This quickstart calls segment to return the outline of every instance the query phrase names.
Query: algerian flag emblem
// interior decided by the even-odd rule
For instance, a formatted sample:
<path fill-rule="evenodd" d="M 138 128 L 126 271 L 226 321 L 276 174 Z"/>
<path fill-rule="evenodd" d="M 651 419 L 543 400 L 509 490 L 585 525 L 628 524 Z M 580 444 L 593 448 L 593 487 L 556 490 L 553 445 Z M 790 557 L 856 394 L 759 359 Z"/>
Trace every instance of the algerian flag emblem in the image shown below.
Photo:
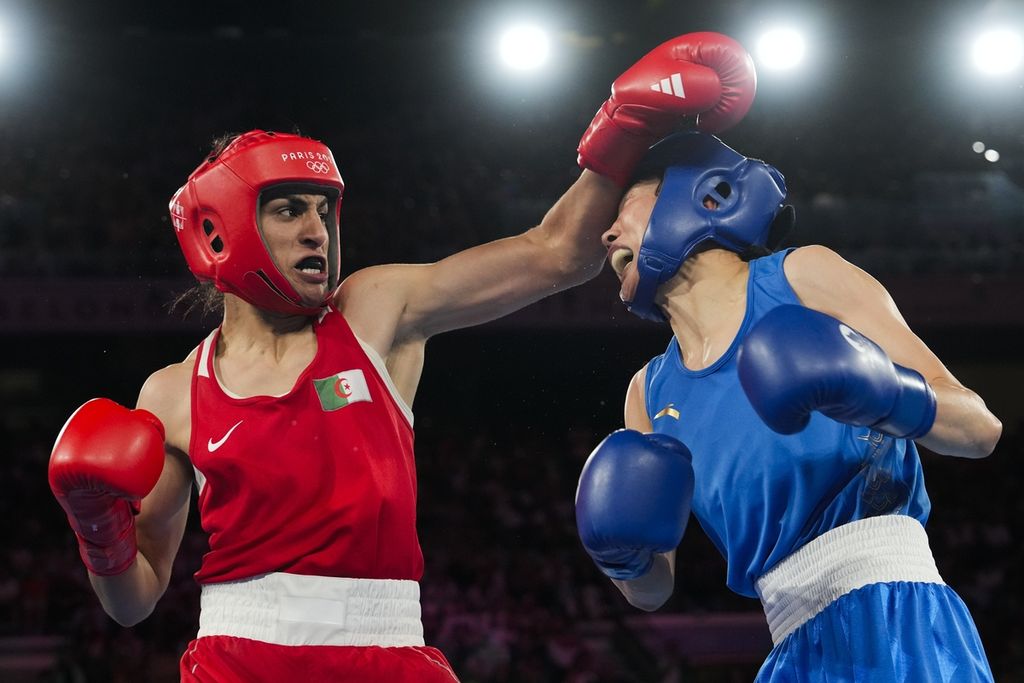
<path fill-rule="evenodd" d="M 314 379 L 313 383 L 324 411 L 333 411 L 344 407 L 352 403 L 362 401 L 373 402 L 362 369 L 351 369 L 323 379 Z"/>

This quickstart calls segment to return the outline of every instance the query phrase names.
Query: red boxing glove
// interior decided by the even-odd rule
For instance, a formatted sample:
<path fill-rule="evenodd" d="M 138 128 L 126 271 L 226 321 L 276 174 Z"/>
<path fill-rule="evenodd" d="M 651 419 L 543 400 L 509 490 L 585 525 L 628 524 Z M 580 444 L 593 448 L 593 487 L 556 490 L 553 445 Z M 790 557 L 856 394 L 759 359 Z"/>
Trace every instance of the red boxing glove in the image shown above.
<path fill-rule="evenodd" d="M 145 410 L 131 410 L 107 399 L 100 398 L 87 401 L 69 419 L 58 436 L 49 461 L 48 476 L 51 489 L 65 512 L 78 539 L 81 558 L 92 574 L 107 576 L 123 573 L 131 564 L 137 553 L 134 516 L 139 510 L 139 501 L 153 489 L 162 471 L 164 460 L 164 427 L 157 417 Z"/>
<path fill-rule="evenodd" d="M 611 97 L 601 106 L 579 145 L 579 165 L 605 176 L 622 186 L 627 184 L 634 168 L 650 146 L 673 131 L 686 116 L 697 116 L 697 129 L 713 134 L 737 124 L 751 108 L 756 89 L 756 75 L 752 59 L 740 44 L 727 36 L 712 32 L 699 32 L 684 35 L 665 42 L 644 56 L 613 83 Z"/>

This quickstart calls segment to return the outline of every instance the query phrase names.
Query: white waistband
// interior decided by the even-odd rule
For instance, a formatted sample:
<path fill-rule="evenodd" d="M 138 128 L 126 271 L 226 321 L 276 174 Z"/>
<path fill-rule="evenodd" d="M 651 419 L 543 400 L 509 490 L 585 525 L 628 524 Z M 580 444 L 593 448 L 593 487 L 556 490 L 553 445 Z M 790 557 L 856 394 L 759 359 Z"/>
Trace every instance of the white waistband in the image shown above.
<path fill-rule="evenodd" d="M 221 635 L 238 637 L 285 645 L 424 646 L 418 582 L 408 580 L 359 579 L 272 573 L 238 581 L 202 585 L 199 637 Z"/>
<path fill-rule="evenodd" d="M 885 515 L 852 522 L 828 531 L 793 553 L 757 580 L 756 590 L 762 602 L 774 643 L 778 644 L 788 635 L 841 596 L 869 584 L 902 581 L 944 584 L 935 564 L 924 528 L 916 519 L 902 515 Z"/>

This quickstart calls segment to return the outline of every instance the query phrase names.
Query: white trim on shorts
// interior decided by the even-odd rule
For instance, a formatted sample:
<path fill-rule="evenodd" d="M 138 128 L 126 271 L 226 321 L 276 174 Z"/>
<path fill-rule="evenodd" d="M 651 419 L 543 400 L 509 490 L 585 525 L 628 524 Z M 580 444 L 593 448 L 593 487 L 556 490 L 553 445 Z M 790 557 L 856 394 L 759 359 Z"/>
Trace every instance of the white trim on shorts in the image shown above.
<path fill-rule="evenodd" d="M 811 541 L 779 563 L 759 579 L 755 587 L 763 605 L 774 644 L 778 644 L 787 636 L 843 595 L 870 584 L 902 581 L 943 584 L 930 549 L 926 532 L 916 519 L 903 515 L 885 515 L 856 521 L 834 528 Z"/>
<path fill-rule="evenodd" d="M 222 635 L 292 646 L 311 645 L 375 646 L 389 647 L 424 646 L 418 582 L 409 580 L 361 579 L 271 573 L 238 581 L 202 585 L 201 604 L 198 637 Z"/>

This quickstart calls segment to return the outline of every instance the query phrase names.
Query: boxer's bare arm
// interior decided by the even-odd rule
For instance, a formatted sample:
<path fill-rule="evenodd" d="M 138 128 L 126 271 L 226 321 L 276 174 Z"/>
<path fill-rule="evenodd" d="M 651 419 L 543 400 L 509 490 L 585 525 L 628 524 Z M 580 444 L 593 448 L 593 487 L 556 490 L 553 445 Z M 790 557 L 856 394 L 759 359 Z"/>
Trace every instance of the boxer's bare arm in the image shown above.
<path fill-rule="evenodd" d="M 391 265 L 368 268 L 348 277 L 338 294 L 338 303 L 358 335 L 387 357 L 395 343 L 408 339 L 426 339 L 441 332 L 479 324 L 505 315 L 544 297 L 592 278 L 599 272 L 605 253 L 599 236 L 613 222 L 622 190 L 608 179 L 586 170 L 546 214 L 540 225 L 518 235 L 476 246 L 429 265 Z"/>
<path fill-rule="evenodd" d="M 611 580 L 632 606 L 647 611 L 654 611 L 663 605 L 671 595 L 674 589 L 675 550 L 655 555 L 651 570 L 642 576 L 631 580 Z M 645 433 L 653 433 L 653 427 L 646 411 L 644 390 L 647 367 L 645 364 L 633 377 L 628 388 L 625 403 L 625 427 Z"/>
<path fill-rule="evenodd" d="M 190 430 L 190 389 L 192 356 L 185 362 L 162 369 L 150 376 L 141 391 L 137 406 L 155 414 L 165 426 L 166 434 L 164 468 L 154 490 L 142 500 L 140 513 L 136 519 L 136 537 L 139 551 L 133 564 L 122 574 L 104 577 L 90 574 L 90 581 L 106 612 L 121 625 L 130 626 L 140 622 L 150 614 L 168 586 L 173 560 L 181 543 L 187 519 L 193 475 L 186 452 Z"/>
<path fill-rule="evenodd" d="M 428 265 L 397 264 L 365 268 L 346 279 L 335 298 L 335 306 L 343 313 L 356 335 L 380 354 L 401 396 L 411 406 L 422 370 L 425 344 L 429 337 L 448 330 L 479 324 L 506 315 L 542 298 L 592 278 L 599 272 L 606 253 L 599 235 L 613 222 L 622 190 L 606 178 L 586 170 L 542 219 L 541 224 L 519 235 L 479 245 Z"/>
<path fill-rule="evenodd" d="M 406 400 L 418 381 L 424 341 L 437 333 L 487 322 L 596 275 L 606 254 L 599 237 L 615 219 L 623 187 L 650 145 L 679 126 L 687 117 L 698 115 L 697 127 L 709 132 L 723 130 L 743 119 L 753 99 L 756 81 L 751 58 L 735 40 L 721 34 L 704 32 L 682 35 L 657 46 L 616 79 L 611 94 L 588 127 L 577 149 L 581 166 L 587 169 L 544 217 L 540 225 L 520 235 L 474 247 L 427 266 L 384 266 L 355 274 L 340 288 L 337 303 L 357 334 L 382 355 Z M 686 98 L 664 98 L 653 94 L 649 84 L 676 70 L 697 75 Z M 397 365 L 391 354 L 397 350 L 406 362 Z"/>
<path fill-rule="evenodd" d="M 648 365 L 645 365 L 634 374 L 627 389 L 624 408 L 624 424 L 627 429 L 633 429 L 645 433 L 653 433 L 653 426 L 646 410 L 645 389 Z"/>
<path fill-rule="evenodd" d="M 786 258 L 784 267 L 786 276 L 802 304 L 841 320 L 879 345 L 895 363 L 916 370 L 928 381 L 935 393 L 937 402 L 936 420 L 930 432 L 916 441 L 936 453 L 971 458 L 985 457 L 991 453 L 1001 434 L 1001 423 L 987 408 L 981 397 L 960 383 L 940 360 L 908 326 L 886 289 L 870 275 L 826 247 L 813 246 L 797 249 Z"/>

